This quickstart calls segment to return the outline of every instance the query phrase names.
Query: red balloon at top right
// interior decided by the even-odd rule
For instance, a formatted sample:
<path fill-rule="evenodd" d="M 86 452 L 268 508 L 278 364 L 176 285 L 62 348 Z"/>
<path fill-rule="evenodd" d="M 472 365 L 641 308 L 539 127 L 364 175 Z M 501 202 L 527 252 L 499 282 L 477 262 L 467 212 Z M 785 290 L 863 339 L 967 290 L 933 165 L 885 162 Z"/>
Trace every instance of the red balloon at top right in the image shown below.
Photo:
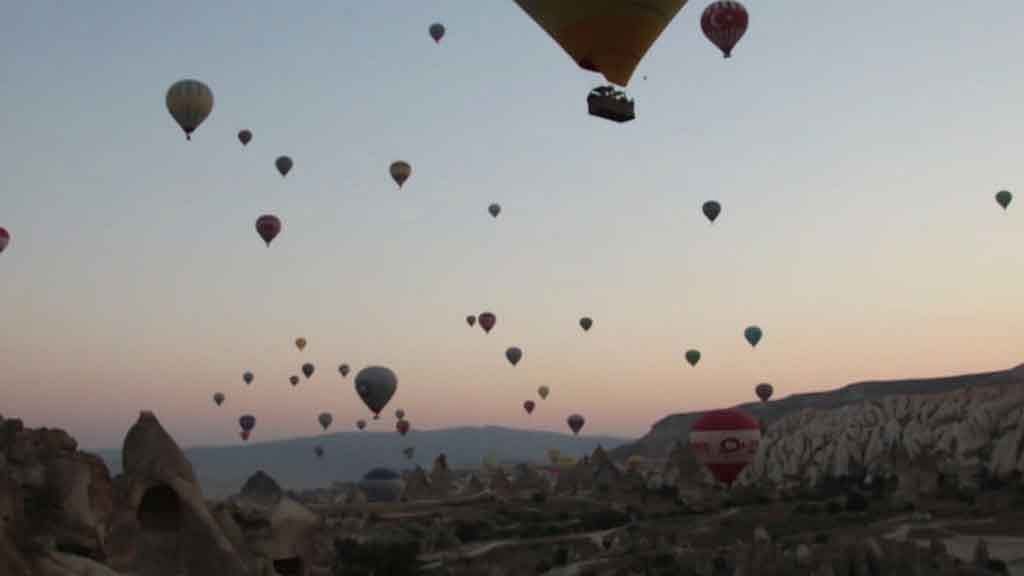
<path fill-rule="evenodd" d="M 746 9 L 741 3 L 731 0 L 718 0 L 707 6 L 702 15 L 701 26 L 705 36 L 723 52 L 725 58 L 729 58 L 732 50 L 747 30 L 749 18 Z"/>

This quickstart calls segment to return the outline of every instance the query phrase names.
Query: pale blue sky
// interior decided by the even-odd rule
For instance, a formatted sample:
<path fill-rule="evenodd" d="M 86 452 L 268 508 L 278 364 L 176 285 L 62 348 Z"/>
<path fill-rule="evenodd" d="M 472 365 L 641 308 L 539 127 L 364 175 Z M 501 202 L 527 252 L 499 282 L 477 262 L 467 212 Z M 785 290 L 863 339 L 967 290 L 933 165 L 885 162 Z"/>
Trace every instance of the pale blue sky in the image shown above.
<path fill-rule="evenodd" d="M 1020 201 L 1003 214 L 992 195 L 1024 182 L 1024 91 L 1019 34 L 1024 5 L 1015 1 L 904 3 L 747 1 L 752 25 L 728 61 L 699 32 L 700 1 L 687 4 L 648 53 L 628 90 L 637 99 L 637 121 L 621 126 L 586 115 L 585 93 L 602 79 L 581 69 L 511 0 L 340 2 L 32 2 L 4 2 L 0 11 L 0 169 L 0 225 L 12 231 L 12 244 L 0 257 L 0 413 L 67 428 L 87 447 L 115 446 L 142 408 L 153 409 L 182 444 L 236 441 L 237 415 L 252 411 L 259 419 L 254 439 L 313 434 L 320 410 L 333 411 L 337 430 L 366 414 L 337 363 L 390 365 L 401 380 L 389 412 L 404 407 L 416 428 L 488 423 L 563 431 L 570 412 L 587 414 L 586 432 L 639 435 L 666 413 L 749 401 L 756 382 L 771 381 L 780 396 L 865 379 L 1001 369 L 1024 360 L 1022 243 L 1024 230 Z M 168 85 L 183 77 L 201 78 L 216 94 L 214 112 L 187 143 L 163 104 Z M 281 215 L 285 231 L 267 250 L 252 225 L 265 211 Z M 463 317 L 489 308 L 499 316 L 492 335 L 466 327 Z M 411 162 L 414 175 L 399 192 L 386 171 L 396 158 Z M 285 381 L 307 357 L 320 373 L 293 391 Z M 541 383 L 554 390 L 529 418 L 520 407 Z M 711 227 L 698 210 L 707 198 L 723 202 L 723 215 Z M 766 334 L 756 351 L 742 340 L 742 330 L 755 322 Z M 283 180 L 272 164 L 281 153 L 293 156 L 295 169 Z M 523 362 L 513 369 L 503 358 L 511 344 L 525 349 Z M 426 32 L 436 19 L 449 29 L 439 47 Z M 682 353 L 693 346 L 705 353 L 697 369 L 685 364 Z M 241 127 L 255 133 L 246 149 L 234 137 Z M 575 322 L 585 313 L 596 321 L 584 336 Z M 301 334 L 311 342 L 302 356 L 290 344 Z M 494 200 L 505 209 L 496 222 L 485 211 Z M 252 389 L 240 383 L 246 368 L 257 373 Z M 229 397 L 220 409 L 209 398 L 218 389 Z"/>

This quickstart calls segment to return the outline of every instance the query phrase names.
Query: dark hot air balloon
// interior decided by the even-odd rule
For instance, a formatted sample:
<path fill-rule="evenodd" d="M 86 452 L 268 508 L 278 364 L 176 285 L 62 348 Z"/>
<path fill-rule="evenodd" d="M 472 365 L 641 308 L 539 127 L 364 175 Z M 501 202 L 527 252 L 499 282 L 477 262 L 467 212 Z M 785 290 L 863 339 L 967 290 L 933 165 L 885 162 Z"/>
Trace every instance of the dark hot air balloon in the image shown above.
<path fill-rule="evenodd" d="M 689 433 L 689 446 L 697 458 L 719 481 L 731 486 L 739 474 L 754 458 L 757 452 L 761 435 L 759 422 L 744 412 L 734 409 L 708 411 L 694 423 Z"/>
<path fill-rule="evenodd" d="M 313 364 L 307 362 L 302 365 L 301 370 L 304 376 L 308 379 L 314 374 L 315 368 Z"/>
<path fill-rule="evenodd" d="M 250 385 L 253 381 L 254 380 L 254 376 L 252 372 L 248 371 L 247 371 L 243 373 L 243 381 L 244 381 L 246 385 Z"/>
<path fill-rule="evenodd" d="M 501 206 L 497 203 L 493 203 L 489 205 L 488 210 L 491 216 L 495 218 L 500 214 L 501 210 Z"/>
<path fill-rule="evenodd" d="M 465 320 L 467 324 L 471 327 L 473 327 L 476 323 L 476 317 L 473 315 L 468 315 Z"/>
<path fill-rule="evenodd" d="M 523 354 L 522 350 L 517 347 L 509 347 L 506 351 L 505 355 L 508 361 L 514 366 L 516 366 L 522 358 Z"/>
<path fill-rule="evenodd" d="M 241 428 L 241 433 L 242 439 L 247 441 L 256 423 L 256 417 L 250 414 L 244 414 L 239 419 L 239 424 Z"/>
<path fill-rule="evenodd" d="M 10 242 L 11 237 L 9 232 L 4 228 L 0 226 L 0 254 L 6 249 Z"/>
<path fill-rule="evenodd" d="M 1012 193 L 1007 190 L 1001 190 L 994 196 L 997 202 L 1005 211 L 1008 207 L 1012 201 L 1013 197 Z"/>
<path fill-rule="evenodd" d="M 446 30 L 443 24 L 435 22 L 429 26 L 429 33 L 431 37 L 435 42 L 435 43 L 439 43 L 445 34 Z"/>
<path fill-rule="evenodd" d="M 545 385 L 541 385 L 543 386 L 538 387 L 538 394 L 543 400 L 547 398 L 550 392 L 550 388 Z"/>
<path fill-rule="evenodd" d="M 279 156 L 275 161 L 275 165 L 280 174 L 284 177 L 289 173 L 293 166 L 293 162 L 291 158 L 287 156 Z"/>
<path fill-rule="evenodd" d="M 396 429 L 400 434 L 400 435 L 404 436 L 408 433 L 410 429 L 410 425 L 409 421 L 405 420 L 398 420 L 396 423 Z"/>
<path fill-rule="evenodd" d="M 398 185 L 400 189 L 408 179 L 410 177 L 412 169 L 410 163 L 403 161 L 397 161 L 392 163 L 389 169 L 391 175 L 393 179 Z"/>
<path fill-rule="evenodd" d="M 391 399 L 397 389 L 398 380 L 394 372 L 388 368 L 380 366 L 369 366 L 360 370 L 355 377 L 355 388 L 358 395 L 374 415 L 374 419 L 379 419 L 379 414 Z"/>
<path fill-rule="evenodd" d="M 363 419 L 358 419 L 356 423 L 356 427 L 360 430 L 364 430 L 366 428 L 367 422 Z"/>
<path fill-rule="evenodd" d="M 398 409 L 395 411 L 395 415 L 396 419 L 401 420 L 405 418 L 405 411 L 402 409 Z"/>
<path fill-rule="evenodd" d="M 755 393 L 759 398 L 762 402 L 766 402 L 770 399 L 773 394 L 773 386 L 768 383 L 759 383 L 755 388 Z"/>
<path fill-rule="evenodd" d="M 280 232 L 282 228 L 282 224 L 279 218 L 273 215 L 261 215 L 256 222 L 256 230 L 258 234 L 264 241 L 268 247 Z"/>
<path fill-rule="evenodd" d="M 189 79 L 177 81 L 168 89 L 165 100 L 169 112 L 185 133 L 187 140 L 191 140 L 191 135 L 203 122 L 209 116 L 214 104 L 214 99 L 211 89 L 205 84 L 197 80 Z"/>
<path fill-rule="evenodd" d="M 478 322 L 484 331 L 488 333 L 492 330 L 496 323 L 496 317 L 493 313 L 487 312 L 483 312 L 478 317 Z"/>
<path fill-rule="evenodd" d="M 220 392 L 213 394 L 213 399 L 216 405 L 218 406 L 222 405 L 226 398 L 224 394 Z"/>
<path fill-rule="evenodd" d="M 589 331 L 593 324 L 593 320 L 589 317 L 583 317 L 579 319 L 579 324 L 584 331 Z"/>
<path fill-rule="evenodd" d="M 348 364 L 341 364 L 339 367 L 339 372 L 343 378 L 347 377 L 350 371 L 350 368 Z"/>
<path fill-rule="evenodd" d="M 320 445 L 316 445 L 314 449 L 314 452 L 317 458 L 323 458 L 324 454 L 324 448 Z"/>
<path fill-rule="evenodd" d="M 295 339 L 294 343 L 296 347 L 300 352 L 304 350 L 307 345 L 307 341 L 304 337 L 300 337 Z"/>
<path fill-rule="evenodd" d="M 567 419 L 567 423 L 574 435 L 578 435 L 579 431 L 581 430 L 585 423 L 585 419 L 582 415 L 578 414 L 571 414 Z"/>
<path fill-rule="evenodd" d="M 695 366 L 701 358 L 701 352 L 695 349 L 691 349 L 686 352 L 685 355 L 686 360 L 691 366 Z"/>
<path fill-rule="evenodd" d="M 323 412 L 318 415 L 317 421 L 325 431 L 329 428 L 333 421 L 333 416 L 327 412 Z"/>
<path fill-rule="evenodd" d="M 523 406 L 527 414 L 532 414 L 535 408 L 535 402 L 531 400 L 528 400 L 523 403 Z"/>
<path fill-rule="evenodd" d="M 293 387 L 297 386 L 300 381 L 299 377 L 296 375 L 292 375 L 289 377 L 289 381 Z"/>
<path fill-rule="evenodd" d="M 242 129 L 244 130 L 239 131 L 237 136 L 242 145 L 245 146 L 251 141 L 252 135 L 251 131 L 247 129 Z"/>
<path fill-rule="evenodd" d="M 701 26 L 705 36 L 721 50 L 725 58 L 730 58 L 732 50 L 744 34 L 748 26 L 749 17 L 747 11 L 741 3 L 733 0 L 717 0 L 706 7 L 701 18 Z"/>
<path fill-rule="evenodd" d="M 719 215 L 721 211 L 721 205 L 716 201 L 707 201 L 702 206 L 702 211 L 708 220 L 713 223 Z"/>
<path fill-rule="evenodd" d="M 752 325 L 746 328 L 744 332 L 744 337 L 752 347 L 756 347 L 756 346 L 763 337 L 763 333 L 760 327 Z"/>

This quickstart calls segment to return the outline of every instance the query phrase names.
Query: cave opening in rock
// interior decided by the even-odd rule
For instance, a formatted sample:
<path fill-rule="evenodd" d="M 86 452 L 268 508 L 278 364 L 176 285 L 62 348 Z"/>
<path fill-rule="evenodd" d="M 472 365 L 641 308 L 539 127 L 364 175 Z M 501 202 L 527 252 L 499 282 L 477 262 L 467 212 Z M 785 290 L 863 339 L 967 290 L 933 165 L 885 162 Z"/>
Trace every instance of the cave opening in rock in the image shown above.
<path fill-rule="evenodd" d="M 158 484 L 147 489 L 139 505 L 137 516 L 141 528 L 146 531 L 165 532 L 175 532 L 180 529 L 182 518 L 181 502 L 177 494 L 169 486 Z"/>
<path fill-rule="evenodd" d="M 288 558 L 275 559 L 273 562 L 273 569 L 281 576 L 304 576 L 304 565 L 303 560 L 299 557 L 290 557 Z"/>

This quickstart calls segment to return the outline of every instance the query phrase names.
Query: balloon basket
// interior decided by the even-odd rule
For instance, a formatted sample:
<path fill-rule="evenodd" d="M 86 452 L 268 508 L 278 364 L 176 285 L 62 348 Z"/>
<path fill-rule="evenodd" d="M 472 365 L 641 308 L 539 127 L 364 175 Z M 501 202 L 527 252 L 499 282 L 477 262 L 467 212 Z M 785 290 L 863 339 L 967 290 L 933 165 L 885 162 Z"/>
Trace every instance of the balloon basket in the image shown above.
<path fill-rule="evenodd" d="M 589 114 L 616 122 L 621 123 L 635 119 L 635 106 L 634 101 L 628 98 L 624 92 L 616 90 L 610 86 L 597 87 L 588 94 L 587 99 Z"/>

